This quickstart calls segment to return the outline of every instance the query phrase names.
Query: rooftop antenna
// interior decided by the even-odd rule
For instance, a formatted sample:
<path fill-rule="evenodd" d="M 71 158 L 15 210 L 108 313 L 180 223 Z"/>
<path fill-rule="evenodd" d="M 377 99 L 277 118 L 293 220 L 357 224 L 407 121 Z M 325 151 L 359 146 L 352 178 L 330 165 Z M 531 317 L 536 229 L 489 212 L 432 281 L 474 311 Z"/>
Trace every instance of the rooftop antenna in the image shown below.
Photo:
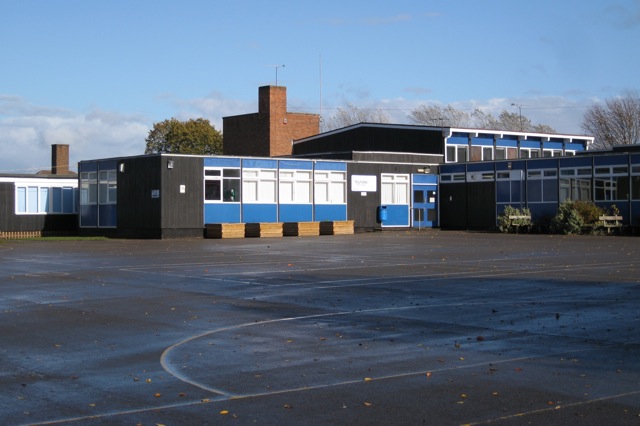
<path fill-rule="evenodd" d="M 322 55 L 320 55 L 319 58 L 319 77 L 320 105 L 319 114 L 320 118 L 320 122 L 322 122 Z"/>
<path fill-rule="evenodd" d="M 278 86 L 278 68 L 283 68 L 285 67 L 284 63 L 283 65 L 269 65 L 275 68 L 275 85 Z"/>

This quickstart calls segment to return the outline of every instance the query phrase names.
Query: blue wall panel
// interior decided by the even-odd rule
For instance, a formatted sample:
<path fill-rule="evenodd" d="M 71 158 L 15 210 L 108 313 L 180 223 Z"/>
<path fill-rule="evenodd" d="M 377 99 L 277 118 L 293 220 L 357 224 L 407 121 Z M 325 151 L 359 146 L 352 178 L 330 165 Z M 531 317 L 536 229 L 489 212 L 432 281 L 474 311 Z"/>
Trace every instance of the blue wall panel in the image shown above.
<path fill-rule="evenodd" d="M 99 227 L 116 227 L 117 223 L 117 204 L 107 204 L 98 206 L 98 211 Z"/>
<path fill-rule="evenodd" d="M 520 145 L 522 148 L 526 148 L 539 149 L 541 146 L 540 142 L 536 141 L 532 141 L 526 140 L 528 141 L 522 141 L 521 140 Z"/>
<path fill-rule="evenodd" d="M 273 223 L 278 221 L 277 214 L 277 204 L 243 204 L 242 218 L 242 222 L 247 223 L 259 223 L 257 222 Z"/>
<path fill-rule="evenodd" d="M 560 167 L 563 168 L 586 167 L 590 167 L 592 164 L 592 157 L 585 157 L 578 156 L 574 157 L 566 157 L 560 158 Z"/>
<path fill-rule="evenodd" d="M 382 222 L 382 226 L 409 226 L 409 205 L 386 205 L 387 219 Z"/>
<path fill-rule="evenodd" d="M 347 220 L 347 206 L 343 204 L 341 205 L 326 205 L 321 204 L 315 205 L 314 212 L 314 221 L 328 221 Z"/>
<path fill-rule="evenodd" d="M 628 165 L 628 155 L 613 155 L 611 156 L 598 156 L 594 157 L 594 166 L 603 166 L 608 165 L 612 166 L 621 165 Z"/>
<path fill-rule="evenodd" d="M 239 203 L 213 203 L 204 205 L 204 220 L 205 224 L 220 223 L 241 223 L 241 213 L 240 215 L 241 208 Z"/>
<path fill-rule="evenodd" d="M 450 137 L 446 140 L 447 144 L 466 145 L 468 144 L 468 136 L 464 135 L 465 136 L 452 136 Z"/>
<path fill-rule="evenodd" d="M 413 174 L 412 176 L 414 184 L 415 183 L 437 183 L 438 179 L 438 175 L 422 174 Z"/>
<path fill-rule="evenodd" d="M 313 209 L 311 204 L 306 204 L 302 205 L 298 204 L 281 204 L 279 208 L 279 222 L 307 222 L 313 220 Z"/>
<path fill-rule="evenodd" d="M 471 144 L 477 146 L 493 146 L 493 142 L 494 142 L 493 136 L 483 135 L 478 136 L 480 137 L 475 137 L 471 138 Z"/>
<path fill-rule="evenodd" d="M 554 159 L 541 159 L 543 160 L 530 161 L 528 162 L 527 167 L 527 168 L 531 170 L 550 169 L 556 169 L 558 166 L 558 160 Z"/>
<path fill-rule="evenodd" d="M 310 170 L 314 169 L 313 168 L 313 162 L 309 161 L 284 160 L 279 160 L 279 168 L 284 169 Z"/>
<path fill-rule="evenodd" d="M 221 158 L 215 157 L 211 158 L 206 156 L 204 159 L 204 167 L 240 167 L 242 161 L 238 158 Z M 219 221 L 214 223 L 220 223 Z"/>
<path fill-rule="evenodd" d="M 243 168 L 249 168 L 270 169 L 277 169 L 277 160 L 261 159 L 244 159 L 242 162 Z"/>
<path fill-rule="evenodd" d="M 317 162 L 315 165 L 315 169 L 318 170 L 329 170 L 346 171 L 347 167 L 346 163 L 342 162 Z"/>
<path fill-rule="evenodd" d="M 82 227 L 97 227 L 98 222 L 97 217 L 98 210 L 97 209 L 97 205 L 79 205 L 80 225 Z"/>

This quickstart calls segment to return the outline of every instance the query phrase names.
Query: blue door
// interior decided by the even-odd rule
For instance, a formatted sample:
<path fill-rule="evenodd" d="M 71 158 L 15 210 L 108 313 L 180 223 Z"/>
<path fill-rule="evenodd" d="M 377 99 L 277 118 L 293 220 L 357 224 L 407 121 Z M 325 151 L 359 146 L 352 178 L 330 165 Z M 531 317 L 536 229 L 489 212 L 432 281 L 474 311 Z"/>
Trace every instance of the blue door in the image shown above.
<path fill-rule="evenodd" d="M 418 228 L 429 228 L 438 226 L 437 193 L 437 184 L 418 184 L 414 183 L 413 187 L 412 202 L 412 211 L 411 215 L 412 219 L 412 226 Z"/>

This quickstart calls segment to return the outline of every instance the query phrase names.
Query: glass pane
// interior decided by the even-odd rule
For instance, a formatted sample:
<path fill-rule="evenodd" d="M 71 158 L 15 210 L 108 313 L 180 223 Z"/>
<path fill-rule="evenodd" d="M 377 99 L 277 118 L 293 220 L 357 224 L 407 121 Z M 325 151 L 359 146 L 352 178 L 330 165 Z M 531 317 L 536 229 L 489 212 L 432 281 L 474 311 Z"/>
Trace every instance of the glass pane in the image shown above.
<path fill-rule="evenodd" d="M 49 206 L 49 188 L 40 188 L 40 204 L 39 211 L 42 212 L 48 213 L 50 211 Z"/>
<path fill-rule="evenodd" d="M 225 196 L 223 201 L 228 202 L 239 202 L 241 198 L 241 181 L 238 179 L 224 179 L 223 184 L 223 188 Z"/>
<path fill-rule="evenodd" d="M 220 201 L 221 197 L 220 182 L 219 180 L 205 180 L 205 200 L 214 201 Z"/>

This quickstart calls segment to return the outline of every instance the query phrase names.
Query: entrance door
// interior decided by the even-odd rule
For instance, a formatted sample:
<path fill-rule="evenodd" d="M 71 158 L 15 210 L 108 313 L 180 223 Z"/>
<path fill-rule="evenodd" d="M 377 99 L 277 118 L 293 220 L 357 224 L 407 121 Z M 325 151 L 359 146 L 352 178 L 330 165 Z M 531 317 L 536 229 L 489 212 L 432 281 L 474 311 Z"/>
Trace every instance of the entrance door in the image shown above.
<path fill-rule="evenodd" d="M 412 207 L 412 226 L 417 228 L 434 227 L 438 227 L 437 200 L 437 187 L 435 184 L 431 185 L 425 184 L 414 184 L 413 186 Z"/>

